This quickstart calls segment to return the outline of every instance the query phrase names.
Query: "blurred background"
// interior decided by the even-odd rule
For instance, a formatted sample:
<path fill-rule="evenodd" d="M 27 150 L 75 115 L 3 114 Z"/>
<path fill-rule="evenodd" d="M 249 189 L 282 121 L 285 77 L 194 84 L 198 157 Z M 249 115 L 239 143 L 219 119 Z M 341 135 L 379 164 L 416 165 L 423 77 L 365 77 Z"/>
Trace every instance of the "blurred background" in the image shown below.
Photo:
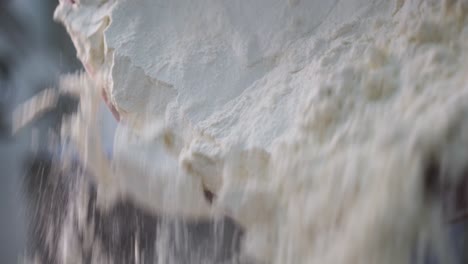
<path fill-rule="evenodd" d="M 0 207 L 1 211 L 0 234 L 0 255 L 2 263 L 18 263 L 26 250 L 27 218 L 33 215 L 26 214 L 27 202 L 22 194 L 24 187 L 24 183 L 26 173 L 24 164 L 28 162 L 28 158 L 47 146 L 47 132 L 57 121 L 57 113 L 51 113 L 24 129 L 16 136 L 11 136 L 11 115 L 15 107 L 43 89 L 55 86 L 60 74 L 74 72 L 80 69 L 80 64 L 77 60 L 73 46 L 62 26 L 53 21 L 53 12 L 59 0 L 0 0 L 0 171 L 2 179 L 0 186 Z"/>

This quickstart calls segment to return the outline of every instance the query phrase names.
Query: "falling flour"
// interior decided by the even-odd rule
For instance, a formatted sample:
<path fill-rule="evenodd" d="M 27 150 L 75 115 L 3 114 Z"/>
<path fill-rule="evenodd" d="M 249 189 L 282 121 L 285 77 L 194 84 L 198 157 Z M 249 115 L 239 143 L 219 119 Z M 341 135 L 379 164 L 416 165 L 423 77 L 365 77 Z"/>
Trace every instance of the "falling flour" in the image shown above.
<path fill-rule="evenodd" d="M 62 88 L 81 96 L 80 111 L 63 126 L 63 138 L 74 142 L 83 160 L 96 177 L 103 204 L 119 195 L 125 195 L 155 212 L 192 219 L 230 216 L 246 230 L 243 253 L 261 263 L 357 263 L 409 263 L 428 245 L 444 263 L 450 263 L 452 255 L 444 243 L 444 219 L 440 199 L 434 199 L 425 187 L 428 163 L 436 159 L 449 181 L 455 182 L 468 161 L 468 105 L 468 1 L 458 0 L 372 0 L 312 1 L 290 0 L 219 0 L 181 1 L 145 0 L 62 0 L 54 16 L 65 25 L 88 74 L 64 78 Z M 111 160 L 102 150 L 98 114 L 102 90 L 120 117 Z M 211 204 L 204 195 L 207 190 L 215 195 Z"/>

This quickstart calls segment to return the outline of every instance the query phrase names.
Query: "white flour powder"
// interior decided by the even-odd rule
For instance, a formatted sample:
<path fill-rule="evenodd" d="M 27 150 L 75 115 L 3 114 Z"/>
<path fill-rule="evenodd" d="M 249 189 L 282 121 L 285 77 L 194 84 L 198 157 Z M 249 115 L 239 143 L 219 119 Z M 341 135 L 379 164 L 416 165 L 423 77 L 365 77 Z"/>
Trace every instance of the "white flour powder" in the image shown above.
<path fill-rule="evenodd" d="M 125 194 L 156 212 L 192 218 L 230 215 L 246 229 L 245 252 L 263 263 L 410 263 L 416 245 L 431 244 L 444 263 L 449 263 L 450 254 L 443 246 L 441 206 L 438 199 L 429 199 L 423 187 L 426 163 L 435 155 L 442 169 L 455 180 L 468 160 L 468 137 L 464 112 L 468 106 L 468 44 L 467 1 L 371 0 L 288 0 L 221 0 L 180 1 L 132 0 L 83 0 L 61 2 L 54 15 L 66 26 L 91 79 L 82 80 L 81 87 L 84 102 L 71 130 L 64 129 L 64 134 L 80 142 L 83 157 L 94 171 L 102 188 L 101 194 Z M 96 114 L 101 89 L 104 89 L 121 118 L 114 142 L 115 153 L 109 162 L 99 151 Z M 207 189 L 216 195 L 213 204 L 207 203 L 202 190 Z"/>

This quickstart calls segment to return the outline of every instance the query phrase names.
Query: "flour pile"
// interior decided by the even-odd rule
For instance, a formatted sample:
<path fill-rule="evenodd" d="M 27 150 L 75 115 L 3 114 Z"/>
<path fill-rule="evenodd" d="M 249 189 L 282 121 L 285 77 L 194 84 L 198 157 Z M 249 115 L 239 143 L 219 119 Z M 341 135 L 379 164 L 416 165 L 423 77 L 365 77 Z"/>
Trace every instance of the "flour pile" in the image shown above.
<path fill-rule="evenodd" d="M 445 246 L 444 214 L 434 172 L 445 175 L 449 183 L 456 182 L 468 162 L 468 73 L 468 1 L 369 0 L 313 1 L 290 0 L 218 1 L 95 0 L 65 1 L 60 2 L 54 16 L 66 26 L 89 76 L 69 77 L 63 86 L 78 84 L 73 90 L 82 96 L 80 112 L 63 127 L 63 136 L 75 143 L 102 190 L 98 192 L 104 202 L 120 195 L 129 196 L 141 205 L 159 213 L 193 219 L 229 216 L 245 228 L 244 253 L 260 263 L 409 263 L 429 246 L 444 263 L 451 263 L 451 253 Z M 98 111 L 101 89 L 120 121 L 115 137 L 113 158 L 109 160 L 100 147 Z M 212 203 L 205 197 L 207 192 L 214 194 Z"/>

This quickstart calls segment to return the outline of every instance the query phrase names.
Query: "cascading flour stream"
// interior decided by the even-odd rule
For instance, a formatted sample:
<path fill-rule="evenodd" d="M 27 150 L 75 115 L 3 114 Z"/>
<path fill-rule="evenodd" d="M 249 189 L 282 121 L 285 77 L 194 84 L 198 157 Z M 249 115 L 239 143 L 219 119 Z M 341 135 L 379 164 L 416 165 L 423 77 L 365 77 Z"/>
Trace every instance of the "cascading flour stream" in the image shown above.
<path fill-rule="evenodd" d="M 457 182 L 468 161 L 468 138 L 466 132 L 468 49 L 467 1 L 370 0 L 332 1 L 281 1 L 277 0 L 229 1 L 82 0 L 60 2 L 54 16 L 67 27 L 88 74 L 84 102 L 81 112 L 64 127 L 64 137 L 76 138 L 83 158 L 95 173 L 102 197 L 128 196 L 144 207 L 159 213 L 191 219 L 211 218 L 228 215 L 245 228 L 244 253 L 263 263 L 411 263 L 417 247 L 431 247 L 442 263 L 451 263 L 453 256 L 446 244 L 444 216 L 440 193 L 433 191 L 427 165 L 429 160 L 434 159 L 449 182 Z M 92 118 L 102 90 L 120 119 L 115 138 L 113 158 L 107 161 L 99 152 L 98 121 Z M 213 194 L 212 204 L 205 197 L 207 192 Z"/>

